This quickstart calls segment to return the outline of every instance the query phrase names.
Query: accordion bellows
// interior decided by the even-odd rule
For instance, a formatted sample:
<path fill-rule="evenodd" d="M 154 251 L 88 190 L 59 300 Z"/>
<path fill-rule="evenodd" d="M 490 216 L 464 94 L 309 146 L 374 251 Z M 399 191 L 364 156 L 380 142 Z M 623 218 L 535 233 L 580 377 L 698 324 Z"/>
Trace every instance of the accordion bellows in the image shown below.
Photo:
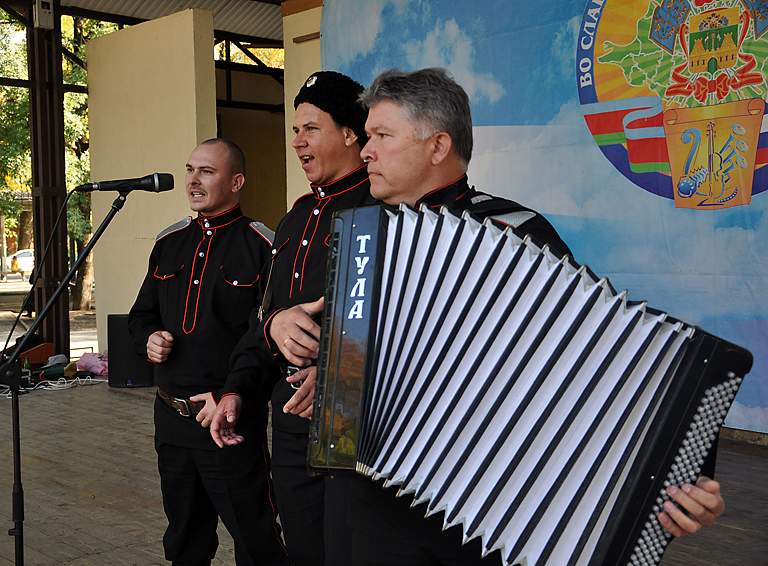
<path fill-rule="evenodd" d="M 428 513 L 443 512 L 445 526 L 460 525 L 466 540 L 480 536 L 485 554 L 500 549 L 503 564 L 634 564 L 658 564 L 670 537 L 655 519 L 669 485 L 695 481 L 741 382 L 752 362 L 750 353 L 616 292 L 606 280 L 514 232 L 445 211 L 366 207 L 336 213 L 331 244 L 317 386 L 308 463 L 317 472 L 352 468 L 417 503 L 427 503 Z"/>

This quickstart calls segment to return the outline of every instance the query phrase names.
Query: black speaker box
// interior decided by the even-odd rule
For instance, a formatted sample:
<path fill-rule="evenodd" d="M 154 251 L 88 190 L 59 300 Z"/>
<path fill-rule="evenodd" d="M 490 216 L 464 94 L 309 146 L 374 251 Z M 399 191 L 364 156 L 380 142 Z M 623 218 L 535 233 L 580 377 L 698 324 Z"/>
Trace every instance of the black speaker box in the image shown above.
<path fill-rule="evenodd" d="M 111 387 L 148 387 L 154 385 L 153 365 L 143 356 L 136 353 L 128 329 L 128 315 L 112 314 L 107 316 L 108 368 L 109 373 L 108 382 Z"/>

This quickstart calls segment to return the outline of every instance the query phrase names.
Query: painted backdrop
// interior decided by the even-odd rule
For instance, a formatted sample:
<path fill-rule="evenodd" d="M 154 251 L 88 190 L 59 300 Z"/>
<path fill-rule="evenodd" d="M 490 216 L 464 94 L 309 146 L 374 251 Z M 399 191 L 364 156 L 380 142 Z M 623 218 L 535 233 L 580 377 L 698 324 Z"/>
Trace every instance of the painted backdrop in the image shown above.
<path fill-rule="evenodd" d="M 508 197 L 544 212 L 570 245 L 578 261 L 609 277 L 616 288 L 630 288 L 632 299 L 647 299 L 650 304 L 750 349 L 755 354 L 755 368 L 746 379 L 725 424 L 733 427 L 768 433 L 768 145 L 768 121 L 765 117 L 768 65 L 768 6 L 759 0 L 546 0 L 535 2 L 433 0 L 325 0 L 322 27 L 323 67 L 343 71 L 365 84 L 386 68 L 414 69 L 431 66 L 446 67 L 471 96 L 476 146 L 469 172 L 470 182 L 483 190 Z"/>

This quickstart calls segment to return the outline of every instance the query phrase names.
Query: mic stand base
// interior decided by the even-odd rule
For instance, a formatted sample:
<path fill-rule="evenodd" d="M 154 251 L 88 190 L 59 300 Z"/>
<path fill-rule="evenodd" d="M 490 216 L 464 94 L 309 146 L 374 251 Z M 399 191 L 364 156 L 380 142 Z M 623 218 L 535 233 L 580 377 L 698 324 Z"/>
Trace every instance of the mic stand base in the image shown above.
<path fill-rule="evenodd" d="M 12 495 L 12 518 L 14 525 L 7 533 L 15 539 L 15 566 L 24 566 L 23 551 L 24 498 L 21 473 L 19 396 L 21 381 L 21 369 L 18 362 L 20 356 L 31 337 L 40 326 L 58 299 L 67 288 L 79 268 L 116 214 L 121 210 L 127 197 L 127 192 L 121 192 L 113 203 L 110 210 L 101 223 L 68 272 L 60 282 L 49 300 L 40 312 L 34 322 L 18 342 L 10 358 L 0 366 L 0 384 L 6 385 L 10 387 L 12 398 L 13 469 L 14 479 Z"/>

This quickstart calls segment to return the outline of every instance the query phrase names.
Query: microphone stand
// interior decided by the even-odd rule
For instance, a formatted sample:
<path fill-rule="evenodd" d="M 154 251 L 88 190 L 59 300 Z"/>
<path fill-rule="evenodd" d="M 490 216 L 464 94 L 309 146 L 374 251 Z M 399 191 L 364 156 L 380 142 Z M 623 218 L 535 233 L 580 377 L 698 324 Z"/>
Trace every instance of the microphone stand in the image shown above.
<path fill-rule="evenodd" d="M 0 366 L 0 384 L 7 385 L 10 389 L 12 397 L 13 470 L 12 519 L 15 526 L 8 531 L 9 536 L 15 537 L 15 566 L 23 566 L 23 534 L 24 506 L 23 489 L 21 479 L 20 428 L 19 409 L 19 394 L 21 383 L 21 368 L 18 362 L 20 356 L 31 337 L 40 326 L 79 268 L 116 214 L 121 210 L 126 200 L 128 191 L 120 191 L 119 195 L 112 204 L 110 210 L 101 223 L 68 272 L 58 285 L 53 294 L 33 323 L 19 341 L 10 358 L 4 361 Z"/>

